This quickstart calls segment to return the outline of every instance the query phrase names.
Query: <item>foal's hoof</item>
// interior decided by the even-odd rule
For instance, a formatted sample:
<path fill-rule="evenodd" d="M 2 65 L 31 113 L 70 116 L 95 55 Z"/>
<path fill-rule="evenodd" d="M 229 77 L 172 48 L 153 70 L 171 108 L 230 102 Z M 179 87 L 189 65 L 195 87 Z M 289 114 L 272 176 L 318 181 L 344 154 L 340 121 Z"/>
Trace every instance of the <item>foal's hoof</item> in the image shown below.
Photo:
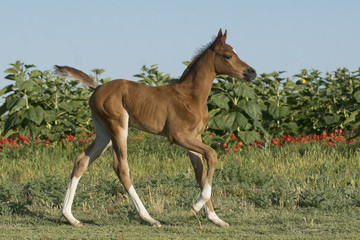
<path fill-rule="evenodd" d="M 150 222 L 151 226 L 156 227 L 161 227 L 162 226 L 160 222 L 158 221 L 154 221 L 156 222 L 151 223 Z"/>
<path fill-rule="evenodd" d="M 221 222 L 215 222 L 213 223 L 220 227 L 229 227 L 230 226 L 227 222 L 223 221 L 219 221 Z"/>
<path fill-rule="evenodd" d="M 79 221 L 75 222 L 71 222 L 72 226 L 76 227 L 80 227 L 84 225 Z"/>
<path fill-rule="evenodd" d="M 197 212 L 192 208 L 190 211 L 190 215 L 192 216 L 196 216 Z"/>
<path fill-rule="evenodd" d="M 160 227 L 162 226 L 160 222 L 156 220 L 151 217 L 145 217 L 147 218 L 142 218 L 142 220 L 143 220 L 149 224 L 151 226 L 156 227 Z"/>

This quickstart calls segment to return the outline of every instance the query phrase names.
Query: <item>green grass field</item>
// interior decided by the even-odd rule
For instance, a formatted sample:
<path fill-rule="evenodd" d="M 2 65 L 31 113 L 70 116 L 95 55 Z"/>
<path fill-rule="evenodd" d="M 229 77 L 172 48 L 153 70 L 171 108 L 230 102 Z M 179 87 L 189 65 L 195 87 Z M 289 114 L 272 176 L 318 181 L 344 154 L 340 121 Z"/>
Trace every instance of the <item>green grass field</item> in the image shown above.
<path fill-rule="evenodd" d="M 219 228 L 207 221 L 203 209 L 195 216 L 190 215 L 190 208 L 200 194 L 190 162 L 184 150 L 168 143 L 162 138 L 144 134 L 143 140 L 129 139 L 129 163 L 134 186 L 150 214 L 162 223 L 162 228 L 150 227 L 140 220 L 128 196 L 112 170 L 112 154 L 109 150 L 91 166 L 81 179 L 74 201 L 73 210 L 74 216 L 86 224 L 82 227 L 71 227 L 59 213 L 73 165 L 73 160 L 81 150 L 78 145 L 67 147 L 55 143 L 46 148 L 41 144 L 35 144 L 18 148 L 2 149 L 0 153 L 0 239 L 358 239 L 360 235 L 360 143 L 340 144 L 333 147 L 325 146 L 319 142 L 310 142 L 299 145 L 286 144 L 281 150 L 275 146 L 262 149 L 244 147 L 240 152 L 219 152 L 219 163 L 214 178 L 212 198 L 217 214 L 230 224 L 230 228 Z"/>

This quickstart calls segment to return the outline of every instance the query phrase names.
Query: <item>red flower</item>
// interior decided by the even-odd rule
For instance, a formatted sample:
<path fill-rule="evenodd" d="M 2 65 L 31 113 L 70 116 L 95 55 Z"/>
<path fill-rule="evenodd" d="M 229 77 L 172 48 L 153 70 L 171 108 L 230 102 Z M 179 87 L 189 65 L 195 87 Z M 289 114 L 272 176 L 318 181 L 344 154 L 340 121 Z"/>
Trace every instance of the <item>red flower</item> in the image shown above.
<path fill-rule="evenodd" d="M 237 143 L 237 147 L 239 147 L 243 146 L 243 142 L 241 141 Z"/>

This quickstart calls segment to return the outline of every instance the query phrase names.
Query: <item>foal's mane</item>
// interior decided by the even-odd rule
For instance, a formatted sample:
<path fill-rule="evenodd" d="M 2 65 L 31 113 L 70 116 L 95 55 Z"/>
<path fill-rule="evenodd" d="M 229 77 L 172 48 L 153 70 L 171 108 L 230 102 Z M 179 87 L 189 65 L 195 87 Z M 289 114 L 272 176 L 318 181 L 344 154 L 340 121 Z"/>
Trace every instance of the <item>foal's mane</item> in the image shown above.
<path fill-rule="evenodd" d="M 197 50 L 195 55 L 192 59 L 188 66 L 187 67 L 184 71 L 179 80 L 178 83 L 182 82 L 186 77 L 190 71 L 201 57 L 209 48 L 211 48 L 215 41 L 215 37 L 214 40 L 205 45 L 201 47 Z"/>

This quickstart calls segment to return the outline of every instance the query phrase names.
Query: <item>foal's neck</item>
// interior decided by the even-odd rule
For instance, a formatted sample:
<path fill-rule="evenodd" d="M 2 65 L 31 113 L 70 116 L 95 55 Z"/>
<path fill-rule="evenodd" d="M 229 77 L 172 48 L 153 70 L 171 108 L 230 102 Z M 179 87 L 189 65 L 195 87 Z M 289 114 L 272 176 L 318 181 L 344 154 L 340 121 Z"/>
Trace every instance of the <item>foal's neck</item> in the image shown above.
<path fill-rule="evenodd" d="M 215 68 L 215 53 L 208 49 L 196 60 L 190 68 L 186 70 L 187 72 L 179 82 L 179 86 L 188 94 L 194 99 L 202 103 L 207 101 L 213 82 L 214 78 L 216 77 Z"/>

